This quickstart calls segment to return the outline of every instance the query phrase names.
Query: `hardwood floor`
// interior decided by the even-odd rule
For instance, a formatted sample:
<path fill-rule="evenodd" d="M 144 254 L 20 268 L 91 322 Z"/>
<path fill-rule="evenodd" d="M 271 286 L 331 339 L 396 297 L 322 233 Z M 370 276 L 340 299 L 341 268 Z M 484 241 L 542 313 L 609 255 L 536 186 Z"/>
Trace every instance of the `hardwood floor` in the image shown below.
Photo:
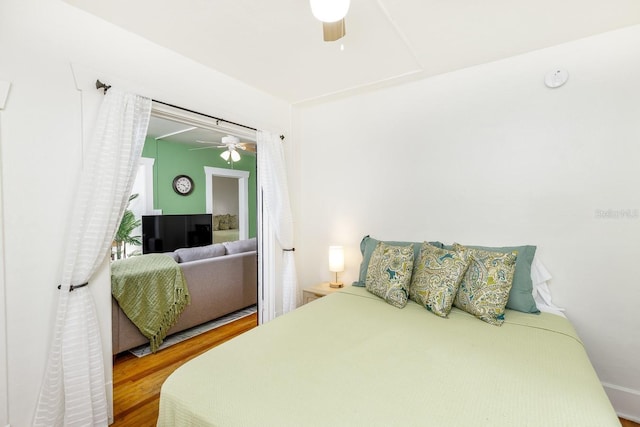
<path fill-rule="evenodd" d="M 176 369 L 184 363 L 209 349 L 257 326 L 257 315 L 254 314 L 180 343 L 154 354 L 139 358 L 127 353 L 116 356 L 113 373 L 114 377 L 114 427 L 151 427 L 156 425 L 158 411 L 160 388 L 165 379 Z M 620 419 L 622 427 L 640 427 L 640 424 L 631 421 Z"/>
<path fill-rule="evenodd" d="M 175 345 L 151 355 L 139 358 L 126 352 L 117 356 L 114 362 L 113 374 L 114 388 L 114 422 L 113 427 L 148 427 L 155 426 L 158 414 L 159 398 L 161 386 L 165 379 L 176 369 L 187 361 L 208 350 L 232 338 L 257 326 L 257 313 L 238 320 Z"/>

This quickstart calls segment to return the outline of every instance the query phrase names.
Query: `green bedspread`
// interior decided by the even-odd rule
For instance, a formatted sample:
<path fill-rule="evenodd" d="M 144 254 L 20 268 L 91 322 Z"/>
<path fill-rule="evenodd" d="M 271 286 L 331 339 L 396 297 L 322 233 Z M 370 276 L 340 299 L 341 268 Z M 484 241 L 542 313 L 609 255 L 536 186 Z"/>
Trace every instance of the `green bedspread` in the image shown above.
<path fill-rule="evenodd" d="M 123 260 L 114 261 L 111 266 L 112 293 L 123 311 L 138 328 L 143 335 L 149 339 L 151 351 L 155 352 L 163 341 L 169 329 L 175 324 L 183 310 L 190 302 L 190 296 L 180 267 L 172 258 L 161 254 L 148 254 Z"/>
<path fill-rule="evenodd" d="M 514 427 L 619 426 L 618 420 L 581 343 L 570 323 L 562 317 L 546 313 L 538 315 L 507 311 L 505 323 L 500 327 L 487 324 L 454 307 L 448 319 L 437 317 L 411 301 L 405 308 L 399 310 L 361 288 L 347 287 L 226 342 L 181 366 L 162 385 L 158 427 L 201 426 L 355 426 Z"/>

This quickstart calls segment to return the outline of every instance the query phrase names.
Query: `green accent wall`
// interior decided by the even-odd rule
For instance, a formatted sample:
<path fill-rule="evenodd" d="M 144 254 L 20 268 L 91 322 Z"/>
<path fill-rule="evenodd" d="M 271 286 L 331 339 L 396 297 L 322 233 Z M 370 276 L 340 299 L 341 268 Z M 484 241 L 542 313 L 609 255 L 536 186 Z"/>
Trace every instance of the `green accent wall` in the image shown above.
<path fill-rule="evenodd" d="M 256 154 L 240 152 L 241 160 L 230 165 L 220 157 L 221 149 L 190 150 L 193 146 L 171 142 L 166 140 L 156 141 L 152 138 L 147 138 L 141 156 L 155 159 L 154 166 L 154 208 L 162 210 L 163 214 L 197 214 L 206 213 L 206 178 L 204 170 L 204 166 L 248 171 L 250 172 L 248 189 L 249 193 L 249 237 L 255 237 L 257 233 L 257 199 L 256 186 L 257 179 Z M 194 180 L 194 191 L 187 196 L 182 196 L 176 193 L 172 187 L 173 179 L 178 175 L 187 175 Z"/>

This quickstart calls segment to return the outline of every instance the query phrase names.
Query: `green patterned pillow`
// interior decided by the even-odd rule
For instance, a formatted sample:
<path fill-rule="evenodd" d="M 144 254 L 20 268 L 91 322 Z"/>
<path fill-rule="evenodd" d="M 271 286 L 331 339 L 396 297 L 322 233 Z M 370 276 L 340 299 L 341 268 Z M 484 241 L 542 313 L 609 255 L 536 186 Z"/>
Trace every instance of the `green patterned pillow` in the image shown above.
<path fill-rule="evenodd" d="M 531 278 L 531 267 L 536 251 L 536 246 L 529 245 L 506 247 L 493 247 L 465 245 L 468 248 L 486 250 L 492 252 L 508 253 L 509 252 L 517 252 L 517 258 L 516 262 L 513 282 L 506 308 L 528 313 L 539 313 L 539 312 L 532 294 L 533 288 L 533 284 Z M 444 249 L 453 249 L 453 247 L 445 244 Z"/>
<path fill-rule="evenodd" d="M 366 276 L 365 286 L 368 291 L 384 300 L 395 307 L 402 308 L 407 304 L 408 298 L 408 292 L 411 279 L 414 257 L 414 251 L 412 246 L 394 246 L 379 242 L 372 254 L 369 263 Z"/>
<path fill-rule="evenodd" d="M 471 314 L 488 323 L 500 326 L 504 321 L 505 308 L 512 284 L 517 256 L 515 252 L 509 253 L 492 252 L 478 249 L 467 248 L 466 255 L 470 260 L 469 266 L 461 282 L 454 302 L 455 306 Z M 454 244 L 454 248 L 461 249 L 462 245 Z"/>
<path fill-rule="evenodd" d="M 415 264 L 410 287 L 409 298 L 441 317 L 447 317 L 450 311 L 460 283 L 469 265 L 469 261 L 464 255 L 464 247 L 462 253 L 436 247 L 424 242 L 421 249 L 419 258 Z"/>
<path fill-rule="evenodd" d="M 367 235 L 362 238 L 360 245 L 360 249 L 362 256 L 362 261 L 360 267 L 358 280 L 352 283 L 353 286 L 361 287 L 365 287 L 366 276 L 371 256 L 377 245 L 380 240 L 378 240 Z M 414 250 L 414 260 L 418 259 L 422 242 L 387 241 L 382 241 L 387 244 L 397 246 L 411 246 Z M 443 244 L 439 242 L 428 242 L 431 244 L 438 247 L 443 247 Z"/>

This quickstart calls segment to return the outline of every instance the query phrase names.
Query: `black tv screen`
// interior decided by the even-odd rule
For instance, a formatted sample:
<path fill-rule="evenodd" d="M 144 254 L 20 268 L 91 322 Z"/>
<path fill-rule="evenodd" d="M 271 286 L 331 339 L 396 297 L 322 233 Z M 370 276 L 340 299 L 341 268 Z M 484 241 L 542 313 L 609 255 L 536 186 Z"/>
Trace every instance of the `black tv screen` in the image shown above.
<path fill-rule="evenodd" d="M 153 253 L 170 252 L 180 248 L 202 246 L 212 244 L 212 214 L 186 214 L 182 215 L 142 215 L 142 233 L 143 253 Z"/>

